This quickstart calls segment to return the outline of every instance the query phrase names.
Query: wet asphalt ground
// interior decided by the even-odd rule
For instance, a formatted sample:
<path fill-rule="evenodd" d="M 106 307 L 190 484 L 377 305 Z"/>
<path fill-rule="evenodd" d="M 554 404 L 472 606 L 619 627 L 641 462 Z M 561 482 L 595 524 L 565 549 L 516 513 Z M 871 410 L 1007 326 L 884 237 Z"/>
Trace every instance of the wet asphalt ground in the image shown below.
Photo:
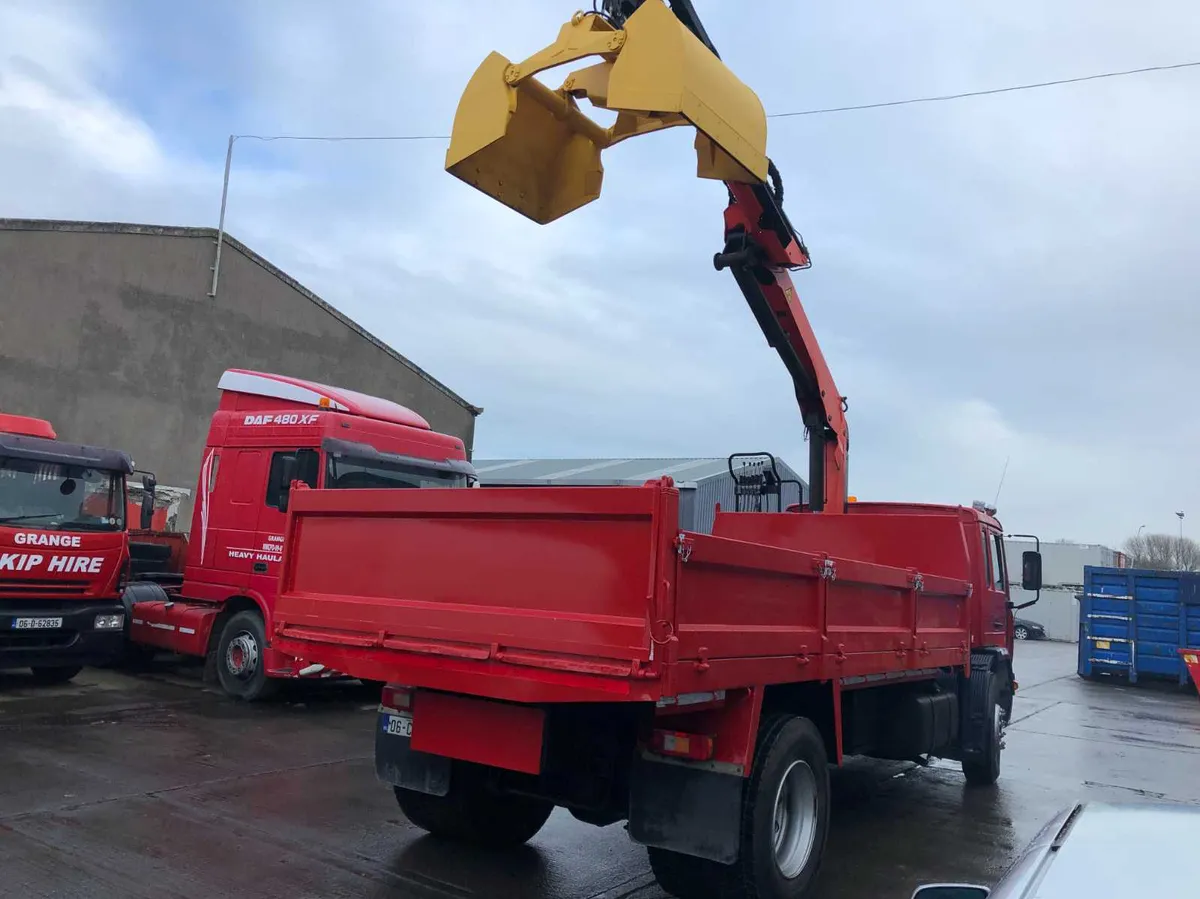
<path fill-rule="evenodd" d="M 620 824 L 596 830 L 558 811 L 531 844 L 518 853 L 492 854 L 440 843 L 407 824 L 387 788 L 375 781 L 371 759 L 375 695 L 356 685 L 319 689 L 264 706 L 241 706 L 202 688 L 193 674 L 166 668 L 140 677 L 90 669 L 65 688 L 37 688 L 16 673 L 0 674 L 0 896 L 40 899 L 155 897 L 290 899 L 466 899 L 470 897 L 658 899 L 643 850 L 629 842 Z M 994 881 L 1013 856 L 1059 808 L 1078 799 L 1200 802 L 1200 698 L 1193 692 L 1092 684 L 1076 678 L 1074 645 L 1024 642 L 1018 646 L 1017 673 L 1021 685 L 997 788 L 968 791 L 955 763 L 929 767 L 855 760 L 834 775 L 833 826 L 819 892 L 825 897 L 908 899 L 915 884 L 936 880 Z"/>

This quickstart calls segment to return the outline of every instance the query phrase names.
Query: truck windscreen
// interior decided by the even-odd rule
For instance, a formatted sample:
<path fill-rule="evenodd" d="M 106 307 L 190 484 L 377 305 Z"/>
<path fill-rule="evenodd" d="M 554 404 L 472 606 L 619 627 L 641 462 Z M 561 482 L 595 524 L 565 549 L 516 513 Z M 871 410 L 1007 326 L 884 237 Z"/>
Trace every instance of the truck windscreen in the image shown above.
<path fill-rule="evenodd" d="M 0 525 L 18 525 L 22 527 L 67 530 L 121 531 L 125 526 L 125 489 L 123 473 L 87 467 L 17 458 L 0 457 Z"/>
<path fill-rule="evenodd" d="M 327 461 L 325 485 L 326 489 L 375 489 L 443 487 L 468 487 L 468 479 L 465 473 L 422 466 L 416 463 L 394 462 L 381 459 L 364 459 L 330 454 Z"/>

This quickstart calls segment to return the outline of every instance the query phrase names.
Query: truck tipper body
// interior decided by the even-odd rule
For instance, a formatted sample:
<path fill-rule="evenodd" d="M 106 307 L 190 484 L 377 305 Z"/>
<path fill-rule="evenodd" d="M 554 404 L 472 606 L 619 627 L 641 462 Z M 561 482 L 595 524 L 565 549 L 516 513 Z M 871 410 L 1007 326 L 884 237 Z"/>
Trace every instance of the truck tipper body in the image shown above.
<path fill-rule="evenodd" d="M 135 557 L 144 571 L 128 591 L 132 642 L 150 651 L 158 649 L 207 658 L 210 674 L 230 695 L 255 700 L 269 692 L 278 678 L 330 676 L 334 671 L 278 651 L 270 642 L 288 503 L 293 484 L 336 491 L 365 487 L 380 489 L 470 485 L 473 474 L 461 439 L 435 432 L 420 415 L 396 403 L 344 389 L 268 373 L 231 369 L 219 379 L 220 401 L 212 419 L 200 467 L 190 532 L 185 541 L 136 536 Z M 158 570 L 146 557 L 158 554 L 165 562 Z"/>
<path fill-rule="evenodd" d="M 74 676 L 83 665 L 107 662 L 121 654 L 125 610 L 121 598 L 129 560 L 126 527 L 126 479 L 133 471 L 132 459 L 121 451 L 60 441 L 49 421 L 0 413 L 0 669 L 32 668 L 36 680 L 46 683 L 64 682 Z"/>
<path fill-rule="evenodd" d="M 823 844 L 828 785 L 826 767 L 852 755 L 924 761 L 933 756 L 960 760 L 970 782 L 993 783 L 1014 691 L 1012 625 L 1001 527 L 985 507 L 851 503 L 844 514 L 718 511 L 712 535 L 679 530 L 678 489 L 665 477 L 640 487 L 541 487 L 456 491 L 296 491 L 290 507 L 273 638 L 279 648 L 362 678 L 386 681 L 374 739 L 377 776 L 393 788 L 407 817 L 436 834 L 495 844 L 520 842 L 535 834 L 554 805 L 598 826 L 626 820 L 631 838 L 648 845 L 658 878 L 686 897 L 695 877 L 724 877 L 749 847 L 740 820 L 746 802 L 773 805 L 775 796 L 753 798 L 777 741 L 786 740 L 808 771 L 793 787 L 822 808 L 811 819 L 807 860 Z M 1039 559 L 1031 552 L 1026 586 L 1034 587 Z"/>

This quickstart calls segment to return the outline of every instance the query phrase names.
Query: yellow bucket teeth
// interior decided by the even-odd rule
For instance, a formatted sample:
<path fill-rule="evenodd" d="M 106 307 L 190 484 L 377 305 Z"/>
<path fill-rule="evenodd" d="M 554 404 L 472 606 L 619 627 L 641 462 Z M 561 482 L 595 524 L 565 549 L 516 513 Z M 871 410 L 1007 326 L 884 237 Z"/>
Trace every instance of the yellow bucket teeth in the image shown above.
<path fill-rule="evenodd" d="M 724 181 L 763 182 L 767 179 L 766 120 L 761 101 L 658 0 L 646 0 L 618 31 L 596 14 L 577 13 L 560 31 L 556 42 L 517 65 L 493 51 L 475 71 L 458 103 L 445 170 L 536 222 L 546 224 L 598 198 L 603 182 L 602 150 L 630 137 L 689 123 L 696 127 L 697 176 Z M 538 72 L 590 56 L 600 56 L 603 61 L 571 73 L 557 91 L 534 78 Z M 585 98 L 593 105 L 618 112 L 617 121 L 607 129 L 581 112 L 577 100 Z"/>

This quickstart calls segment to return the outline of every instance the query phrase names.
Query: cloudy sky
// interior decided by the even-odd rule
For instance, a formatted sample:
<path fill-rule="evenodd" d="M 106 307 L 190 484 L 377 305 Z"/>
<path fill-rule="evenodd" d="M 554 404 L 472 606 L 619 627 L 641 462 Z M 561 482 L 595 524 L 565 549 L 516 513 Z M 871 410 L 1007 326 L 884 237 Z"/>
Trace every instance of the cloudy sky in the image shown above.
<path fill-rule="evenodd" d="M 862 498 L 957 502 L 993 497 L 1008 459 L 1000 506 L 1007 529 L 1113 545 L 1137 529 L 1174 531 L 1181 508 L 1200 534 L 1200 415 L 1200 288 L 1188 250 L 1200 233 L 1200 68 L 989 97 L 881 110 L 771 120 L 769 150 L 785 177 L 787 211 L 810 245 L 815 266 L 795 279 L 850 410 L 852 491 Z M 596 204 L 545 228 L 530 224 L 442 172 L 445 143 L 237 143 L 227 228 L 480 407 L 477 456 L 689 456 L 768 448 L 802 468 L 807 454 L 788 379 L 727 275 L 713 272 L 710 258 L 721 243 L 723 188 L 695 179 L 691 138 L 681 130 L 626 143 L 606 156 L 605 192 Z M 227 134 L 447 135 L 461 87 L 489 50 L 519 59 L 549 42 L 576 7 L 558 2 L 231 0 L 5 0 L 0 6 L 0 216 L 215 225 Z M 1200 59 L 1200 8 L 1191 0 L 1015 0 L 1002 6 L 873 0 L 849 4 L 695 1 L 724 58 L 773 113 L 963 91 Z"/>

